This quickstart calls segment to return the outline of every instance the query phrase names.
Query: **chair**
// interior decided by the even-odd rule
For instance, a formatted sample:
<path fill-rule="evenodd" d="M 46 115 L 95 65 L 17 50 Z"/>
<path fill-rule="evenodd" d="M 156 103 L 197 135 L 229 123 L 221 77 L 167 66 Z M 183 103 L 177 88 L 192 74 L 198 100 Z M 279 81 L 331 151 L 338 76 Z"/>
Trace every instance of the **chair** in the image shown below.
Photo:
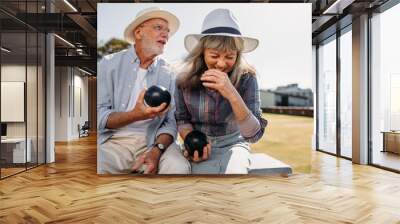
<path fill-rule="evenodd" d="M 83 137 L 87 137 L 89 134 L 90 125 L 89 121 L 85 121 L 85 123 L 80 127 L 79 123 L 78 126 L 78 128 L 79 138 Z"/>

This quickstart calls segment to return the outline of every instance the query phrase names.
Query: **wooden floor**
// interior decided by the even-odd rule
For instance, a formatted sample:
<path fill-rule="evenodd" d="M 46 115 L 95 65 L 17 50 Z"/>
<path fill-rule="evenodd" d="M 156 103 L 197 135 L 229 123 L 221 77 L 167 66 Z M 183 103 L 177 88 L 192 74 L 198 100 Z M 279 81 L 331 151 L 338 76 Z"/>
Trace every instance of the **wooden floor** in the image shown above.
<path fill-rule="evenodd" d="M 27 169 L 24 167 L 22 168 L 20 167 L 16 168 L 1 168 L 1 177 L 3 178 L 17 173 L 25 171 Z"/>
<path fill-rule="evenodd" d="M 0 223 L 172 223 L 381 223 L 400 223 L 400 175 L 368 166 L 353 165 L 348 161 L 317 152 L 311 153 L 311 173 L 296 173 L 288 178 L 267 176 L 204 177 L 143 177 L 121 176 L 97 176 L 96 171 L 96 144 L 94 136 L 67 144 L 56 144 L 56 163 L 39 167 L 0 181 Z"/>
<path fill-rule="evenodd" d="M 391 168 L 396 170 L 400 170 L 400 155 L 395 153 L 389 152 L 374 151 L 373 158 L 373 163 L 379 165 Z"/>

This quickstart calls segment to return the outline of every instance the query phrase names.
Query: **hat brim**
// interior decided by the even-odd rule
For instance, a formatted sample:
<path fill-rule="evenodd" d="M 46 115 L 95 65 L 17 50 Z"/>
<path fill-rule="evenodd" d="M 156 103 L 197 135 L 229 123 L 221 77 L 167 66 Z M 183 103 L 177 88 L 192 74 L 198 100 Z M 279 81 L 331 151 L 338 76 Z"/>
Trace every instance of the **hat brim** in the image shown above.
<path fill-rule="evenodd" d="M 170 31 L 169 33 L 169 37 L 171 37 L 178 29 L 180 24 L 179 20 L 176 16 L 169 12 L 164 10 L 155 10 L 157 11 L 152 11 L 144 14 L 132 21 L 125 29 L 124 33 L 124 37 L 126 41 L 132 44 L 135 42 L 134 39 L 134 34 L 133 32 L 136 27 L 146 21 L 152 19 L 156 19 L 158 18 L 166 20 L 168 22 L 168 26 Z"/>
<path fill-rule="evenodd" d="M 244 41 L 244 47 L 242 51 L 243 53 L 247 53 L 252 51 L 256 49 L 257 48 L 259 43 L 258 39 L 228 33 L 215 33 L 213 34 L 190 34 L 185 37 L 184 44 L 187 51 L 190 52 L 194 49 L 202 37 L 207 36 L 221 36 L 238 37 L 243 39 Z"/>

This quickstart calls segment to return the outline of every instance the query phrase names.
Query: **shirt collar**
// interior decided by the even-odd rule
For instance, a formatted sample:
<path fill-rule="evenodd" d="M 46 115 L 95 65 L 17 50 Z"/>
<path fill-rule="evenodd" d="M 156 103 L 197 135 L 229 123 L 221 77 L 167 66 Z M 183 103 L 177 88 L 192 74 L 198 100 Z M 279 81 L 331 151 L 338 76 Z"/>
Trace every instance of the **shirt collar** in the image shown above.
<path fill-rule="evenodd" d="M 131 62 L 139 65 L 140 64 L 140 60 L 137 55 L 135 49 L 134 45 L 131 45 L 128 50 L 129 53 L 131 57 Z M 159 59 L 158 55 L 154 60 L 152 64 L 146 69 L 151 73 L 154 71 L 157 66 Z"/>

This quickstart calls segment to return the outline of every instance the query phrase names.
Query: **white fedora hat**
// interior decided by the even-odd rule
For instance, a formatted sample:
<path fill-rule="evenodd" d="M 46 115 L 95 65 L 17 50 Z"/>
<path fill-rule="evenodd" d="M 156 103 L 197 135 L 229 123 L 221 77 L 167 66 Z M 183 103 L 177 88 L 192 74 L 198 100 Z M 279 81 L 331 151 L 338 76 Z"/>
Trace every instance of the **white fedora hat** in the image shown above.
<path fill-rule="evenodd" d="M 171 37 L 178 29 L 180 24 L 179 20 L 176 16 L 169 12 L 165 10 L 161 9 L 157 7 L 151 7 L 138 12 L 134 20 L 125 28 L 124 35 L 125 40 L 132 44 L 134 43 L 134 34 L 133 32 L 136 27 L 146 21 L 150 19 L 160 18 L 166 20 L 168 23 L 169 28 L 170 32 L 169 33 L 169 37 Z"/>
<path fill-rule="evenodd" d="M 203 22 L 202 27 L 201 34 L 190 34 L 185 37 L 185 47 L 189 52 L 193 50 L 199 41 L 202 37 L 211 35 L 218 36 L 222 36 L 239 37 L 244 40 L 244 47 L 243 51 L 244 53 L 252 51 L 257 48 L 259 41 L 254 38 L 244 36 L 241 34 L 238 22 L 230 10 L 226 9 L 215 9 L 208 14 L 205 18 Z"/>

